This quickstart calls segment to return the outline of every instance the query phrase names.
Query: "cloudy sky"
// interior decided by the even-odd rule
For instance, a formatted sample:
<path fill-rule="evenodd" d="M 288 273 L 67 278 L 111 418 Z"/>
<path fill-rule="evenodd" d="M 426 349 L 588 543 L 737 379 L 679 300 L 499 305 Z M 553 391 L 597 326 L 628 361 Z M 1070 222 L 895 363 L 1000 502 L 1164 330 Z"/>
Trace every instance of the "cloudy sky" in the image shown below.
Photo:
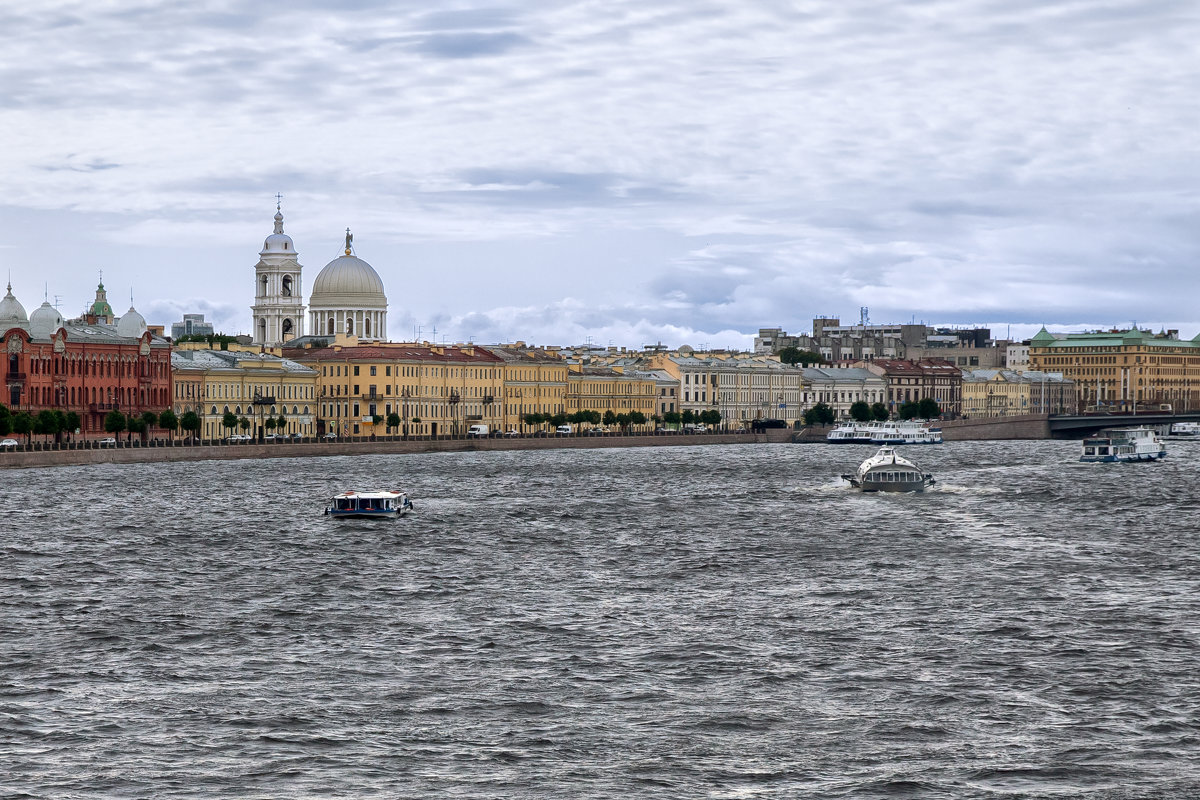
<path fill-rule="evenodd" d="M 152 323 L 169 324 L 185 312 L 203 312 L 226 332 L 249 332 L 255 263 L 281 192 L 287 229 L 300 251 L 305 289 L 340 249 L 346 227 L 388 287 L 391 338 L 579 344 L 746 346 L 760 326 L 806 331 L 814 314 L 856 321 L 864 305 L 873 321 L 991 325 L 996 333 L 1138 324 L 1200 333 L 1200 160 L 1196 153 L 1200 120 L 1200 6 L 1190 0 L 874 0 L 545 0 L 504 4 L 298 0 L 288 3 L 39 0 L 0 9 L 0 177 L 0 263 L 28 311 L 47 294 L 74 316 L 92 295 L 100 270 L 118 313 L 133 301 Z"/>

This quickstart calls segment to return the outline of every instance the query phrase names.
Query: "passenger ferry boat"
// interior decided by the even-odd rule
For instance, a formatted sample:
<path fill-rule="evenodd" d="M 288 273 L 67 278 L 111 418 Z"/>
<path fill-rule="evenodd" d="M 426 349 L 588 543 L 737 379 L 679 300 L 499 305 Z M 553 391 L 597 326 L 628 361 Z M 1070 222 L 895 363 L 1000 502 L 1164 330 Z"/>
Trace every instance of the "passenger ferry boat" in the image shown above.
<path fill-rule="evenodd" d="M 840 477 L 865 492 L 922 492 L 926 486 L 934 484 L 935 480 L 931 474 L 924 473 L 913 463 L 898 455 L 894 447 L 884 446 L 874 455 L 862 462 L 854 474 L 845 474 Z"/>
<path fill-rule="evenodd" d="M 1200 435 L 1200 422 L 1177 422 L 1172 424 L 1169 430 L 1169 435 L 1174 436 L 1195 436 Z"/>
<path fill-rule="evenodd" d="M 878 423 L 872 422 L 858 422 L 853 421 L 840 424 L 827 434 L 827 443 L 838 444 L 866 444 L 871 442 L 871 436 Z"/>
<path fill-rule="evenodd" d="M 332 497 L 324 513 L 333 518 L 361 518 L 400 517 L 414 507 L 406 493 L 400 490 L 359 491 L 349 490 Z"/>
<path fill-rule="evenodd" d="M 1110 428 L 1104 429 L 1094 436 L 1083 440 L 1080 462 L 1108 462 L 1155 461 L 1166 457 L 1167 453 L 1165 446 L 1151 427 L 1143 426 L 1127 428 Z"/>
<path fill-rule="evenodd" d="M 876 427 L 872 428 L 870 441 L 872 444 L 887 445 L 916 444 L 943 444 L 942 430 L 935 423 L 927 423 L 921 420 L 900 420 L 878 423 Z"/>

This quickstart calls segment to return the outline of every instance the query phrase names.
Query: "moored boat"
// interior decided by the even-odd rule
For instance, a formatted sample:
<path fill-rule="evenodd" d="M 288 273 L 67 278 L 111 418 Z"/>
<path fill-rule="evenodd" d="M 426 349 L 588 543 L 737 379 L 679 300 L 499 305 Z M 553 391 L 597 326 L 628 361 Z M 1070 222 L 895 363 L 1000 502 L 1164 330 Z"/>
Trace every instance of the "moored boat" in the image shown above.
<path fill-rule="evenodd" d="M 1080 462 L 1109 462 L 1154 461 L 1165 458 L 1167 454 L 1166 447 L 1156 434 L 1155 429 L 1145 426 L 1125 428 L 1104 428 L 1094 436 L 1083 439 Z"/>
<path fill-rule="evenodd" d="M 826 440 L 828 444 L 863 444 L 870 443 L 873 431 L 877 423 L 851 421 L 842 423 L 828 432 Z"/>
<path fill-rule="evenodd" d="M 843 479 L 865 492 L 872 491 L 895 492 L 922 492 L 926 486 L 934 484 L 935 480 L 931 474 L 922 472 L 916 465 L 899 455 L 893 446 L 883 446 L 872 456 L 862 462 L 855 473 L 842 475 Z"/>
<path fill-rule="evenodd" d="M 943 444 L 942 432 L 940 426 L 920 420 L 897 420 L 879 423 L 871 429 L 870 443 L 884 445 L 915 444 Z"/>
<path fill-rule="evenodd" d="M 1169 430 L 1169 435 L 1174 436 L 1195 436 L 1200 435 L 1200 422 L 1194 422 L 1187 421 L 1183 422 L 1177 422 L 1172 424 Z"/>
<path fill-rule="evenodd" d="M 326 508 L 325 515 L 337 518 L 363 518 L 400 517 L 414 507 L 407 494 L 401 490 L 388 490 L 362 491 L 348 490 L 333 497 Z"/>

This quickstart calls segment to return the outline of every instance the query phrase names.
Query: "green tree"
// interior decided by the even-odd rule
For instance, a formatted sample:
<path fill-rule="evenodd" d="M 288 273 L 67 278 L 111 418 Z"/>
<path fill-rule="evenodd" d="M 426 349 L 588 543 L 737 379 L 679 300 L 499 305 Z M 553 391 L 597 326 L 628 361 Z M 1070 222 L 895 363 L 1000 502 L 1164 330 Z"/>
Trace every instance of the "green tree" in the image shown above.
<path fill-rule="evenodd" d="M 905 420 L 910 420 L 919 416 L 920 412 L 920 407 L 918 403 L 910 400 L 903 403 L 898 412 L 900 419 Z"/>
<path fill-rule="evenodd" d="M 232 412 L 226 411 L 222 418 L 222 427 L 229 429 L 230 434 L 238 425 L 238 417 Z"/>
<path fill-rule="evenodd" d="M 169 439 L 173 440 L 173 436 L 179 425 L 179 420 L 173 410 L 168 408 L 160 413 L 158 417 L 158 422 L 159 426 L 167 431 Z"/>
<path fill-rule="evenodd" d="M 288 422 L 286 414 L 286 409 L 281 407 L 278 417 L 276 419 L 276 428 L 278 432 L 282 434 L 287 432 Z"/>
<path fill-rule="evenodd" d="M 938 404 L 933 398 L 925 397 L 918 404 L 919 417 L 929 420 L 937 419 L 941 414 L 941 410 Z"/>
<path fill-rule="evenodd" d="M 691 425 L 695 423 L 696 419 L 695 412 L 691 409 L 684 409 L 680 415 L 680 421 L 685 425 Z"/>
<path fill-rule="evenodd" d="M 251 427 L 252 423 L 248 418 L 243 416 L 244 417 L 239 418 L 237 424 L 241 430 L 245 435 Z"/>
<path fill-rule="evenodd" d="M 127 418 L 119 410 L 113 409 L 106 414 L 104 421 L 104 430 L 109 433 L 116 435 L 127 429 Z"/>
<path fill-rule="evenodd" d="M 781 362 L 790 365 L 800 364 L 805 366 L 823 363 L 823 359 L 819 354 L 809 351 L 801 350 L 795 347 L 787 347 L 780 350 L 778 354 Z"/>
<path fill-rule="evenodd" d="M 706 425 L 714 428 L 720 425 L 721 420 L 721 416 L 720 412 L 714 409 L 709 409 L 701 413 L 700 417 L 700 421 Z"/>
<path fill-rule="evenodd" d="M 602 420 L 604 425 L 611 426 L 617 423 L 617 415 L 610 409 L 605 411 Z"/>
<path fill-rule="evenodd" d="M 10 411 L 6 406 L 0 405 L 0 436 L 7 436 L 12 431 L 13 418 Z"/>
<path fill-rule="evenodd" d="M 30 443 L 32 433 L 34 429 L 34 418 L 27 412 L 20 412 L 12 418 L 12 431 L 19 435 L 24 435 L 26 438 L 26 444 Z"/>
<path fill-rule="evenodd" d="M 179 419 L 179 427 L 184 431 L 191 434 L 194 441 L 197 438 L 203 424 L 201 418 L 193 411 L 185 411 Z"/>
<path fill-rule="evenodd" d="M 71 434 L 79 432 L 82 424 L 81 419 L 78 413 L 73 411 L 68 411 L 64 416 L 64 423 L 65 429 Z"/>
<path fill-rule="evenodd" d="M 890 415 L 886 406 L 881 402 L 877 402 L 871 405 L 871 411 L 875 421 L 887 421 Z"/>
<path fill-rule="evenodd" d="M 560 411 L 552 415 L 549 420 L 550 424 L 556 427 L 566 424 L 567 420 L 567 415 L 563 412 Z"/>
<path fill-rule="evenodd" d="M 634 425 L 645 425 L 648 421 L 646 416 L 643 412 L 635 410 L 629 413 L 630 423 Z"/>
<path fill-rule="evenodd" d="M 48 436 L 56 436 L 61 430 L 59 426 L 60 420 L 56 415 L 54 410 L 45 409 L 39 412 L 35 420 L 35 433 Z"/>
<path fill-rule="evenodd" d="M 393 412 L 388 414 L 386 422 L 389 430 L 398 430 L 402 422 L 399 414 Z"/>
<path fill-rule="evenodd" d="M 130 436 L 137 434 L 144 440 L 144 435 L 148 427 L 144 419 L 130 415 L 127 420 L 127 426 Z"/>
<path fill-rule="evenodd" d="M 672 411 L 667 411 L 662 416 L 664 422 L 669 425 L 679 425 L 681 421 L 681 416 L 680 412 Z"/>
<path fill-rule="evenodd" d="M 269 433 L 273 433 L 277 426 L 277 420 L 273 417 L 268 416 L 264 421 L 264 427 Z"/>
<path fill-rule="evenodd" d="M 146 411 L 141 414 L 141 419 L 145 424 L 147 428 L 151 428 L 157 425 L 159 419 L 157 414 L 152 411 Z"/>
<path fill-rule="evenodd" d="M 822 402 L 819 402 L 804 412 L 804 422 L 809 425 L 818 424 L 832 424 L 836 419 L 836 413 L 830 406 Z"/>
<path fill-rule="evenodd" d="M 861 400 L 853 403 L 850 407 L 849 412 L 852 419 L 859 422 L 865 422 L 870 421 L 873 417 L 870 405 L 866 402 Z"/>
<path fill-rule="evenodd" d="M 535 428 L 542 425 L 547 421 L 547 417 L 545 414 L 536 412 L 531 412 L 523 415 L 521 419 L 524 424 Z"/>

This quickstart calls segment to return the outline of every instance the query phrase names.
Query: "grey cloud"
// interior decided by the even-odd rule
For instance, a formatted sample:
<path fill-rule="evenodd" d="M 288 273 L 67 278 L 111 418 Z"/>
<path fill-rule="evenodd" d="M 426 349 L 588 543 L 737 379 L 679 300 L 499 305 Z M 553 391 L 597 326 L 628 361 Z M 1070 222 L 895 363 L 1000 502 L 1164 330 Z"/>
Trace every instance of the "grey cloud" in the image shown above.
<path fill-rule="evenodd" d="M 527 37 L 514 33 L 465 33 L 436 34 L 425 37 L 417 46 L 417 50 L 425 55 L 450 59 L 463 59 L 499 55 L 514 49 L 532 45 L 532 41 Z"/>
<path fill-rule="evenodd" d="M 427 30 L 458 31 L 467 30 L 482 30 L 513 27 L 521 20 L 513 9 L 498 7 L 480 7 L 476 8 L 432 12 L 416 17 L 413 22 L 414 29 Z"/>

